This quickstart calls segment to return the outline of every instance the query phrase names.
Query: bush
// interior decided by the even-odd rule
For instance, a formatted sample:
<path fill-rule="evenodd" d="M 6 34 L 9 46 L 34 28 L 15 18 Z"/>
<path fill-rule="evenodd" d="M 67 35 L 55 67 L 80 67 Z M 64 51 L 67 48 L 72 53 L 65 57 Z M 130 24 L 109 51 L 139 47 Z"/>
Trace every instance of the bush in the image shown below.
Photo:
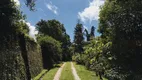
<path fill-rule="evenodd" d="M 78 62 L 76 63 L 84 65 L 85 63 L 86 58 L 85 60 L 86 55 L 77 53 L 74 53 L 76 54 L 72 56 L 72 60 Z"/>
<path fill-rule="evenodd" d="M 59 63 L 59 60 L 60 62 L 62 58 L 62 54 L 61 43 L 60 42 L 55 40 L 54 38 L 47 36 L 40 36 L 39 38 L 38 36 L 38 41 L 41 46 L 42 55 L 43 59 L 43 65 L 45 69 L 51 69 L 53 66 L 53 64 L 58 63 Z"/>
<path fill-rule="evenodd" d="M 111 44 L 112 43 L 108 43 L 104 45 L 102 42 L 101 38 L 97 38 L 94 40 L 90 41 L 90 43 L 88 43 L 88 44 L 84 46 L 84 53 L 82 54 L 77 54 L 73 56 L 73 60 L 74 60 L 79 64 L 85 65 L 87 69 L 94 71 L 95 71 L 98 76 L 100 76 L 101 79 L 101 76 L 105 76 L 105 72 L 107 72 L 108 67 L 109 69 L 109 63 L 108 65 L 109 58 L 111 59 L 109 56 L 109 51 Z"/>

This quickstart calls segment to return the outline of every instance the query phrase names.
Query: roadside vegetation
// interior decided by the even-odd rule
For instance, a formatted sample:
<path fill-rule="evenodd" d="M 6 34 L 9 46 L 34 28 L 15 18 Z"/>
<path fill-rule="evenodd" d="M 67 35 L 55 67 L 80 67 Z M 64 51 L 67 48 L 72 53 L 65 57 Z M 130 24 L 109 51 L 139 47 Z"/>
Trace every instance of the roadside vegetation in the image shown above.
<path fill-rule="evenodd" d="M 93 71 L 87 70 L 87 68 L 85 66 L 81 65 L 78 64 L 74 62 L 75 63 L 73 63 L 75 68 L 76 68 L 77 73 L 81 80 L 100 80 L 98 76 L 95 75 L 97 74 Z M 102 78 L 104 79 L 102 80 L 108 80 L 106 79 Z"/>
<path fill-rule="evenodd" d="M 45 73 L 49 71 L 45 69 L 43 70 L 42 70 L 40 74 L 39 74 L 34 78 L 32 79 L 35 80 L 40 80 L 38 79 L 42 78 L 42 75 L 43 77 Z"/>
<path fill-rule="evenodd" d="M 106 0 L 104 6 L 101 7 L 101 10 L 99 16 L 100 17 L 99 21 L 98 32 L 101 33 L 100 36 L 96 37 L 91 35 L 86 29 L 85 32 L 81 23 L 77 23 L 77 24 L 74 31 L 74 44 L 71 45 L 74 47 L 73 58 L 73 60 L 77 62 L 79 64 L 86 66 L 87 69 L 96 72 L 97 76 L 101 79 L 104 77 L 110 80 L 132 80 L 130 79 L 138 80 L 142 79 L 141 71 L 142 69 L 142 65 L 138 62 L 142 60 L 141 55 L 142 49 L 141 51 L 142 45 L 142 41 L 141 43 L 142 35 L 141 22 L 142 18 L 141 13 L 142 12 L 141 7 L 142 4 L 141 1 L 137 1 L 131 0 L 128 1 L 124 0 Z M 91 28 L 92 32 L 93 28 Z M 86 38 L 82 37 L 86 36 Z"/>

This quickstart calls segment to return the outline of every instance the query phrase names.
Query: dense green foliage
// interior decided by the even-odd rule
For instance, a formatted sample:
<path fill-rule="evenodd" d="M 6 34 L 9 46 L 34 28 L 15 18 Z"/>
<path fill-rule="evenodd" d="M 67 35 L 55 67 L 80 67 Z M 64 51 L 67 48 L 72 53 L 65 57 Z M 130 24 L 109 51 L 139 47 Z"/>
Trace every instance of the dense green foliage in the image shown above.
<path fill-rule="evenodd" d="M 0 70 L 0 79 L 3 80 L 30 80 L 31 78 L 36 76 L 41 71 L 42 67 L 42 63 L 41 61 L 42 59 L 39 47 L 35 41 L 28 36 L 29 30 L 28 26 L 27 25 L 24 21 L 22 21 L 24 18 L 19 10 L 19 9 L 15 4 L 15 3 L 10 0 L 4 0 L 0 1 L 0 37 L 0 65 L 1 63 Z"/>
<path fill-rule="evenodd" d="M 83 46 L 82 48 L 84 40 L 83 33 L 83 26 L 79 21 L 76 25 L 74 32 L 74 42 L 75 48 L 75 52 L 79 53 L 83 52 Z"/>
<path fill-rule="evenodd" d="M 20 46 L 17 44 L 18 42 L 16 35 L 16 29 L 18 29 L 18 28 L 15 24 L 15 22 L 19 22 L 17 21 L 22 18 L 20 13 L 19 10 L 18 10 L 13 2 L 10 1 L 12 0 L 2 0 L 4 1 L 0 1 L 0 28 L 1 26 L 0 33 L 0 45 L 1 43 L 0 48 L 0 65 L 1 63 L 0 69 L 1 73 L 0 71 L 0 79 L 10 80 L 11 79 L 16 79 L 14 80 L 22 79 L 26 79 L 25 68 L 22 57 L 20 53 L 21 53 L 20 50 Z"/>
<path fill-rule="evenodd" d="M 63 24 L 62 25 L 59 21 L 52 19 L 54 20 L 47 20 L 49 21 L 43 20 L 39 21 L 36 26 L 36 27 L 39 32 L 38 36 L 39 34 L 39 36 L 42 35 L 47 35 L 53 38 L 61 43 L 62 53 L 62 60 L 66 61 L 67 60 L 71 60 L 71 55 L 69 49 L 71 43 L 70 40 L 70 36 L 67 34 Z"/>
<path fill-rule="evenodd" d="M 53 68 L 53 65 L 60 62 L 60 61 L 64 61 L 71 60 L 71 58 L 79 64 L 85 65 L 87 69 L 91 70 L 96 72 L 96 75 L 102 80 L 104 76 L 110 80 L 142 80 L 142 64 L 138 61 L 142 61 L 142 27 L 142 1 L 138 0 L 106 0 L 104 6 L 101 7 L 99 22 L 98 32 L 101 33 L 101 36 L 95 38 L 95 27 L 92 25 L 90 34 L 86 28 L 83 32 L 83 25 L 79 22 L 76 24 L 74 32 L 74 41 L 71 45 L 70 38 L 65 29 L 63 24 L 56 20 L 55 19 L 51 20 L 43 20 L 39 21 L 36 25 L 36 29 L 38 30 L 37 39 L 36 43 L 29 35 L 29 27 L 24 20 L 25 17 L 21 13 L 19 8 L 13 1 L 9 0 L 2 0 L 0 3 L 0 65 L 0 80 L 30 80 L 40 73 L 43 68 L 48 69 Z M 32 10 L 34 10 L 34 0 L 26 0 L 26 5 Z M 87 41 L 84 40 L 84 33 L 86 36 Z"/>
<path fill-rule="evenodd" d="M 77 54 L 79 55 L 73 57 L 77 62 L 82 64 L 86 65 L 87 68 L 95 71 L 100 77 L 101 78 L 102 76 L 106 77 L 110 80 L 140 80 L 142 79 L 141 75 L 142 65 L 138 62 L 142 60 L 142 55 L 141 57 L 142 49 L 141 43 L 142 35 L 141 25 L 142 15 L 141 17 L 142 9 L 142 2 L 137 0 L 138 1 L 130 0 L 106 0 L 104 5 L 101 9 L 99 23 L 99 28 L 98 30 L 101 34 L 102 35 L 98 38 L 96 38 L 88 43 L 88 45 L 85 45 L 84 48 L 84 54 Z"/>
<path fill-rule="evenodd" d="M 28 64 L 29 62 L 29 66 L 31 77 L 32 78 L 34 78 L 36 76 L 42 71 L 43 67 L 42 58 L 41 49 L 39 45 L 34 41 L 30 39 L 26 39 L 26 47 L 28 56 L 27 54 L 27 56 L 29 60 Z"/>
<path fill-rule="evenodd" d="M 41 46 L 43 61 L 43 65 L 45 69 L 51 69 L 56 62 L 57 64 L 60 60 L 61 62 L 62 56 L 61 52 L 62 54 L 61 43 L 60 42 L 51 37 L 47 36 L 40 36 L 38 40 L 38 41 Z"/>
<path fill-rule="evenodd" d="M 113 69 L 109 75 L 111 75 L 111 77 L 115 77 L 112 79 L 118 79 L 123 80 L 121 79 L 127 80 L 134 79 L 139 80 L 142 78 L 141 75 L 142 71 L 141 73 L 142 65 L 138 62 L 142 60 L 141 52 L 142 52 L 141 47 L 142 49 L 141 42 L 142 37 L 141 22 L 142 18 L 141 14 L 142 10 L 142 3 L 141 1 L 137 1 L 131 0 L 127 1 L 121 0 L 123 1 L 115 0 L 107 0 L 103 8 L 102 9 L 100 16 L 100 25 L 99 30 L 102 34 L 103 39 L 109 38 L 107 39 L 112 42 L 112 46 L 111 49 L 110 54 L 112 57 L 112 61 L 110 62 L 111 66 L 111 69 Z"/>
<path fill-rule="evenodd" d="M 62 41 L 62 36 L 63 38 L 62 33 L 65 33 L 65 30 L 63 24 L 62 25 L 59 21 L 55 20 L 51 20 L 45 21 L 47 20 L 42 20 L 37 23 L 37 27 L 36 27 L 39 32 L 39 34 L 49 35 L 50 36 L 57 40 Z"/>

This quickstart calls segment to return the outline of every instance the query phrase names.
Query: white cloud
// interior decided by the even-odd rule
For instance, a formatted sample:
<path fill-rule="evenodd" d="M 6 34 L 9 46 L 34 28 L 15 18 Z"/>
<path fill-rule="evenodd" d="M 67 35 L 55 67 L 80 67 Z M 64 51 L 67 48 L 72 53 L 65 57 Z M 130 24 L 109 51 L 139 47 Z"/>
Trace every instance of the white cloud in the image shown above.
<path fill-rule="evenodd" d="M 34 35 L 38 34 L 38 31 L 36 31 L 35 26 L 33 26 L 28 22 L 25 23 L 28 25 L 30 30 L 29 35 L 30 37 L 34 38 L 35 42 L 36 40 L 36 36 Z"/>
<path fill-rule="evenodd" d="M 18 7 L 20 5 L 20 1 L 18 0 L 13 0 L 16 4 Z"/>
<path fill-rule="evenodd" d="M 83 11 L 78 13 L 78 17 L 82 20 L 80 21 L 86 22 L 87 21 L 92 22 L 94 20 L 98 20 L 99 18 L 100 6 L 102 6 L 103 5 L 105 1 L 103 0 L 93 0 L 93 1 L 89 3 L 89 7 L 85 8 Z"/>
<path fill-rule="evenodd" d="M 48 3 L 49 4 L 45 3 L 46 7 L 50 10 L 55 14 L 58 15 L 58 11 L 57 13 L 58 7 L 52 4 L 52 2 Z"/>

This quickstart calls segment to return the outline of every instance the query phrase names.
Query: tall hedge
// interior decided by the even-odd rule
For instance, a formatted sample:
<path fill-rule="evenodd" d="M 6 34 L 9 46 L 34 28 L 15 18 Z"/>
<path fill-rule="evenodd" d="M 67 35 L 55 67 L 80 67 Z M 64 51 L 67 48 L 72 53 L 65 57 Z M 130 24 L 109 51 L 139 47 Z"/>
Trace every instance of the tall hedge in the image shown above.
<path fill-rule="evenodd" d="M 29 39 L 27 39 L 26 43 L 26 47 L 29 61 L 28 63 L 29 63 L 30 72 L 31 74 L 31 78 L 35 77 L 36 76 L 40 73 L 43 68 L 42 60 L 41 47 L 35 42 Z"/>
<path fill-rule="evenodd" d="M 0 68 L 0 80 L 23 80 L 27 79 L 26 71 L 23 58 L 22 59 L 21 49 L 18 43 L 18 40 L 15 38 L 14 40 L 14 35 L 11 35 L 7 36 L 1 36 L 0 43 L 0 65 L 1 63 Z"/>
<path fill-rule="evenodd" d="M 40 36 L 38 39 L 38 41 L 41 46 L 42 55 L 43 59 L 43 67 L 46 69 L 51 69 L 53 66 L 53 64 L 58 63 L 60 60 L 61 62 L 62 56 L 62 54 L 61 43 L 53 38 L 49 36 Z"/>
<path fill-rule="evenodd" d="M 19 40 L 19 44 L 21 48 L 22 56 L 24 60 L 24 64 L 26 69 L 26 72 L 28 80 L 31 80 L 29 79 L 33 78 L 38 75 L 41 71 L 43 67 L 42 66 L 42 56 L 40 46 L 32 39 L 28 37 L 23 34 L 21 36 L 20 34 Z"/>
<path fill-rule="evenodd" d="M 42 59 L 40 54 L 40 50 L 39 47 L 36 42 L 35 42 L 28 37 L 24 36 L 27 35 L 28 35 L 28 29 L 27 25 L 24 24 L 26 23 L 22 23 L 21 20 L 24 19 L 19 9 L 12 0 L 1 0 L 0 3 L 0 80 L 31 80 L 32 77 L 34 77 L 41 71 L 42 67 Z"/>
<path fill-rule="evenodd" d="M 18 38 L 18 36 L 16 39 L 12 38 L 14 36 L 11 36 L 11 39 L 10 38 L 10 37 L 5 37 L 5 42 L 4 40 L 0 40 L 2 42 L 0 48 L 0 65 L 1 63 L 0 68 L 0 80 L 29 80 L 34 77 L 38 75 L 41 72 L 42 68 L 42 58 L 40 46 L 35 42 L 29 38 L 24 36 Z M 10 40 L 9 42 L 8 39 L 10 39 Z M 25 45 L 22 45 L 23 43 Z M 24 49 L 25 47 L 25 51 Z M 23 42 L 24 41 L 26 42 Z M 21 43 L 22 41 L 22 44 Z"/>

